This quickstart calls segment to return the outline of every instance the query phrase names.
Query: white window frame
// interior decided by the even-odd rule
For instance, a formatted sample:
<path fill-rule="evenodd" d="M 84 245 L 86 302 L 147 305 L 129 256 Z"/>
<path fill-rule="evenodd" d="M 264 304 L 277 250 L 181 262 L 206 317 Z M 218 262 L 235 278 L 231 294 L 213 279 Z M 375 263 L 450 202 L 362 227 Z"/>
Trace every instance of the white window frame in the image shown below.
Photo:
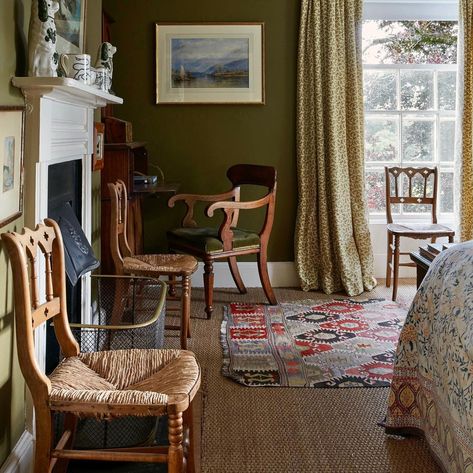
<path fill-rule="evenodd" d="M 458 0 L 364 0 L 364 20 L 396 20 L 400 21 L 405 20 L 422 20 L 457 21 L 459 12 Z"/>
<path fill-rule="evenodd" d="M 364 0 L 363 20 L 413 21 L 417 20 L 448 21 L 459 21 L 459 5 L 458 0 Z M 424 113 L 436 115 L 435 124 L 437 137 L 440 118 L 454 116 L 455 112 L 444 112 L 437 109 L 433 111 L 425 111 Z M 456 65 L 423 65 L 419 64 L 414 67 L 417 71 L 421 69 L 431 70 L 435 67 L 439 70 L 457 70 Z M 363 64 L 363 68 L 384 70 L 401 69 L 403 65 L 377 64 Z M 392 110 L 394 111 L 375 111 L 365 112 L 365 116 L 371 116 L 387 114 L 400 116 L 403 112 L 405 115 L 409 111 Z M 385 213 L 369 213 L 369 222 L 376 223 L 385 219 Z M 442 214 L 439 207 L 438 217 L 442 222 L 454 221 L 454 213 Z M 429 219 L 429 215 L 416 214 L 412 215 L 403 214 L 401 218 L 407 220 L 414 218 L 418 220 Z M 377 170 L 377 166 L 384 171 L 384 163 L 378 161 L 375 166 L 370 165 L 367 169 Z M 435 142 L 436 158 L 438 159 L 439 143 Z M 418 116 L 422 115 L 423 111 L 412 111 Z M 402 123 L 399 119 L 399 134 L 401 133 Z M 445 171 L 450 171 L 445 165 L 441 169 Z M 453 161 L 450 169 L 455 172 Z M 408 64 L 405 68 L 413 69 Z M 398 144 L 402 147 L 400 140 Z M 402 152 L 401 147 L 398 152 Z M 393 163 L 385 163 L 388 165 Z"/>

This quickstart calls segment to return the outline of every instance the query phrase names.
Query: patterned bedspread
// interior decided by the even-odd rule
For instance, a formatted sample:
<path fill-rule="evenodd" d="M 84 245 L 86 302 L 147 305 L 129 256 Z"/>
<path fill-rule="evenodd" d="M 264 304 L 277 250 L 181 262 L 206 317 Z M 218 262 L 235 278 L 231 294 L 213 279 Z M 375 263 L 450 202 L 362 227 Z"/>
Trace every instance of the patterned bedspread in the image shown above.
<path fill-rule="evenodd" d="M 415 297 L 400 336 L 389 399 L 386 426 L 387 433 L 423 433 L 439 463 L 449 473 L 473 473 L 473 242 L 468 242 L 445 251 L 436 258 Z"/>

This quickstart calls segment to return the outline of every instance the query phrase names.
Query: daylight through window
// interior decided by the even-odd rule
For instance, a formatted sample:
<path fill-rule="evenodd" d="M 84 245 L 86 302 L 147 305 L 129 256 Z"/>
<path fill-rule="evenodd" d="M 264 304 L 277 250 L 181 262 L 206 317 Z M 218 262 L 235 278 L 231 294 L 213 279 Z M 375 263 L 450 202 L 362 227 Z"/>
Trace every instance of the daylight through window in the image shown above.
<path fill-rule="evenodd" d="M 363 23 L 364 92 L 365 114 L 365 162 L 367 201 L 371 215 L 385 215 L 384 165 L 390 165 L 439 167 L 439 183 L 439 210 L 442 215 L 454 213 L 454 154 L 456 87 L 457 21 L 376 21 L 370 20 Z M 421 206 L 406 205 L 397 207 L 396 211 L 407 218 L 431 210 Z"/>

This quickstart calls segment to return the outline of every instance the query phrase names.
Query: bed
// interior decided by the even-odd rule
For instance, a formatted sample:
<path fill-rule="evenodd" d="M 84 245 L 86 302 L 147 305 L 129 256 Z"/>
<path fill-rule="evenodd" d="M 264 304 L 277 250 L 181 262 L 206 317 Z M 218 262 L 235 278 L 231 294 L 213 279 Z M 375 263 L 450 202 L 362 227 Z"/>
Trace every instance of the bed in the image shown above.
<path fill-rule="evenodd" d="M 449 249 L 439 255 L 434 261 L 414 299 L 401 332 L 397 349 L 393 380 L 390 389 L 385 427 L 388 434 L 419 434 L 424 436 L 439 464 L 448 473 L 473 472 L 473 242 L 468 242 Z"/>

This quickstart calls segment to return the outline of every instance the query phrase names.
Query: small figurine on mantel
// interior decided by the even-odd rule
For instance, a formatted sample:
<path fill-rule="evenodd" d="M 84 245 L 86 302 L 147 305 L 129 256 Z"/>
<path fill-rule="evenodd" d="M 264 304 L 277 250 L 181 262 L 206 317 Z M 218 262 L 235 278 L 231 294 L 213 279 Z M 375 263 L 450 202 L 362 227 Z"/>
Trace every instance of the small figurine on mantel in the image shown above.
<path fill-rule="evenodd" d="M 104 42 L 99 47 L 97 60 L 95 66 L 97 74 L 97 86 L 103 90 L 110 91 L 112 85 L 113 71 L 113 56 L 116 52 L 117 48 L 108 42 Z"/>
<path fill-rule="evenodd" d="M 56 50 L 56 27 L 54 17 L 55 13 L 59 10 L 59 5 L 58 1 L 52 0 L 32 0 L 31 15 L 29 28 L 28 43 L 29 69 L 28 73 L 30 76 L 53 77 L 57 76 L 58 60 L 58 54 Z"/>

